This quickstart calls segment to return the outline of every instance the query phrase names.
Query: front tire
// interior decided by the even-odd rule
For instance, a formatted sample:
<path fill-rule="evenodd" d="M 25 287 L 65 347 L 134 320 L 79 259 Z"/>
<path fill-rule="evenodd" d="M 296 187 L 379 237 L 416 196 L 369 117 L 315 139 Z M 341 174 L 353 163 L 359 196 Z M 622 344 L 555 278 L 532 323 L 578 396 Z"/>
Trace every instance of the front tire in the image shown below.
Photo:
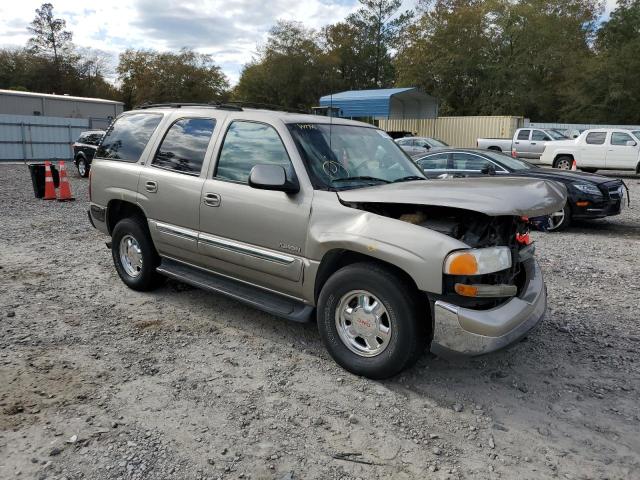
<path fill-rule="evenodd" d="M 81 157 L 79 157 L 76 162 L 76 166 L 78 171 L 79 176 L 84 178 L 88 177 L 90 168 L 85 158 Z"/>
<path fill-rule="evenodd" d="M 426 313 L 418 311 L 420 303 L 414 287 L 389 269 L 374 263 L 359 263 L 344 267 L 332 275 L 323 287 L 319 297 L 317 313 L 319 333 L 324 344 L 332 358 L 345 369 L 355 374 L 374 379 L 388 378 L 411 366 L 426 347 Z M 420 319 L 420 313 L 425 317 Z"/>
<path fill-rule="evenodd" d="M 139 291 L 149 291 L 155 289 L 163 282 L 164 278 L 156 272 L 156 268 L 159 264 L 160 260 L 151 240 L 147 228 L 142 219 L 132 218 L 124 218 L 117 223 L 112 233 L 112 256 L 116 270 L 121 279 L 129 288 Z"/>
<path fill-rule="evenodd" d="M 570 226 L 571 222 L 571 210 L 567 202 L 563 208 L 563 209 L 550 215 L 549 222 L 547 230 L 550 232 L 555 232 L 564 230 Z"/>

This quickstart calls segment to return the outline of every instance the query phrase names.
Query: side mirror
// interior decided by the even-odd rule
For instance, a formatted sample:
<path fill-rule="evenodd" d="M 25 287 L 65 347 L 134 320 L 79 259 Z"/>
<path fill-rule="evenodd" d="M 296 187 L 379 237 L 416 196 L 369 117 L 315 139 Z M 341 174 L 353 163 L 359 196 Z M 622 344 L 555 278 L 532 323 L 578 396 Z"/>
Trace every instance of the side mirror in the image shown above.
<path fill-rule="evenodd" d="M 279 191 L 287 193 L 297 193 L 299 190 L 299 185 L 296 179 L 289 180 L 286 175 L 285 168 L 279 165 L 267 164 L 258 164 L 253 167 L 250 173 L 248 181 L 249 185 L 253 188 L 266 190 Z"/>
<path fill-rule="evenodd" d="M 631 140 L 627 141 L 626 142 L 626 146 L 630 146 L 632 147 L 637 145 L 637 143 L 635 141 Z"/>
<path fill-rule="evenodd" d="M 481 174 L 495 175 L 496 173 L 495 167 L 491 164 L 486 164 L 481 170 Z"/>

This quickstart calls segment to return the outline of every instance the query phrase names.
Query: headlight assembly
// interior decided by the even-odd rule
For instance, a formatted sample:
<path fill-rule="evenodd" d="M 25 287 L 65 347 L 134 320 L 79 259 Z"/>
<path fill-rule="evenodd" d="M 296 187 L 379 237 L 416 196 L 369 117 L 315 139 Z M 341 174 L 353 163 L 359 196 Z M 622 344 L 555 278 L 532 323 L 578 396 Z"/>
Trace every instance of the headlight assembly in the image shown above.
<path fill-rule="evenodd" d="M 572 183 L 571 185 L 578 190 L 584 193 L 597 196 L 602 196 L 602 194 L 598 187 L 596 185 L 588 183 Z"/>
<path fill-rule="evenodd" d="M 492 273 L 510 268 L 512 264 L 511 250 L 507 247 L 490 247 L 486 248 L 463 250 L 454 252 L 448 255 L 445 259 L 443 270 L 445 274 L 456 275 L 479 275 Z"/>

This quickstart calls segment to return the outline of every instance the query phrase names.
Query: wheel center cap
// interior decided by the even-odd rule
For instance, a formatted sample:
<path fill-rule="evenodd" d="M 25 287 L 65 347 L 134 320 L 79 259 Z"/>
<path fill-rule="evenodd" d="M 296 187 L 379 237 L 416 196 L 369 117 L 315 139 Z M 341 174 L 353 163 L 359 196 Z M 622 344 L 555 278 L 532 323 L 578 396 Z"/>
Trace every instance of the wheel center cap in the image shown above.
<path fill-rule="evenodd" d="M 370 314 L 368 314 L 362 310 L 358 310 L 355 315 L 354 322 L 361 331 L 365 332 L 373 330 L 375 323 Z"/>

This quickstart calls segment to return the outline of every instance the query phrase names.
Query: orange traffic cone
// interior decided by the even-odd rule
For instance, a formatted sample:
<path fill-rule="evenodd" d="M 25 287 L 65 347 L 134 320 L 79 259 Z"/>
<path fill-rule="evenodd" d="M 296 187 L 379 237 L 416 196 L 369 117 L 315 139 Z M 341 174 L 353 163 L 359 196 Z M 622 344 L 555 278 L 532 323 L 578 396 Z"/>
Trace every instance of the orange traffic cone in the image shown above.
<path fill-rule="evenodd" d="M 65 164 L 64 161 L 59 161 L 59 172 L 60 176 L 59 189 L 58 201 L 71 201 L 76 199 L 72 195 L 70 185 L 67 177 Z"/>
<path fill-rule="evenodd" d="M 578 170 L 577 169 L 577 163 L 575 159 L 573 159 L 571 170 L 574 171 Z"/>
<path fill-rule="evenodd" d="M 46 200 L 56 200 L 56 191 L 49 161 L 45 161 L 45 187 L 43 199 Z"/>

